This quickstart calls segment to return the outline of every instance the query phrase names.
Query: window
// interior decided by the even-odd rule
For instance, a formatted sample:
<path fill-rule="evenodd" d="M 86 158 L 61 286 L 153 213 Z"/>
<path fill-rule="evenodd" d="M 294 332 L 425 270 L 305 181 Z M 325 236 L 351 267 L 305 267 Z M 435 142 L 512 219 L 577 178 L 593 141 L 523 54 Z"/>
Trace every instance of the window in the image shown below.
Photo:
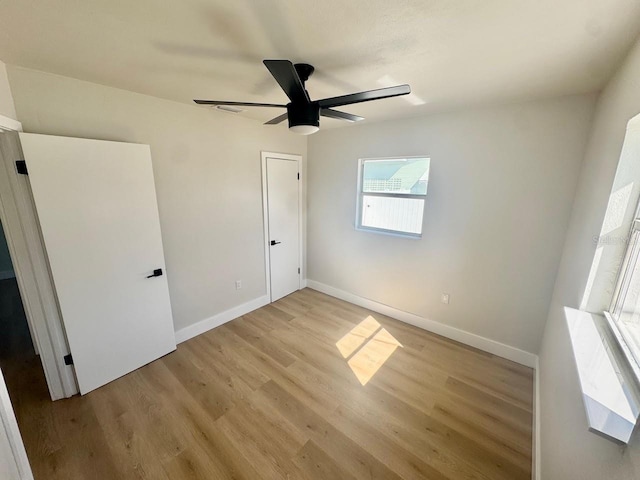
<path fill-rule="evenodd" d="M 359 166 L 358 203 L 356 225 L 357 229 L 386 233 L 398 234 L 415 237 L 421 237 L 422 232 L 424 205 L 426 196 L 429 171 L 430 159 L 425 157 L 361 159 Z"/>
<path fill-rule="evenodd" d="M 636 368 L 640 363 L 640 215 L 634 220 L 628 240 L 627 251 L 619 275 L 617 284 L 609 314 L 614 327 L 626 346 L 625 350 L 636 364 Z"/>

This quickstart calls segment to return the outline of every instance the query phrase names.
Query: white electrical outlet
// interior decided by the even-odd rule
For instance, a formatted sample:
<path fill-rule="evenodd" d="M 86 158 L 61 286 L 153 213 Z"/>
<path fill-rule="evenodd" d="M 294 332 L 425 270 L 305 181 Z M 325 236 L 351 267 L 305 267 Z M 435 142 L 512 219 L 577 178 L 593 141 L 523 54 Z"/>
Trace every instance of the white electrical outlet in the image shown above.
<path fill-rule="evenodd" d="M 441 303 L 445 304 L 449 304 L 450 302 L 450 295 L 447 293 L 442 293 L 441 296 Z"/>
<path fill-rule="evenodd" d="M 236 290 L 238 290 L 242 288 L 242 281 L 240 280 L 236 280 L 235 284 Z"/>

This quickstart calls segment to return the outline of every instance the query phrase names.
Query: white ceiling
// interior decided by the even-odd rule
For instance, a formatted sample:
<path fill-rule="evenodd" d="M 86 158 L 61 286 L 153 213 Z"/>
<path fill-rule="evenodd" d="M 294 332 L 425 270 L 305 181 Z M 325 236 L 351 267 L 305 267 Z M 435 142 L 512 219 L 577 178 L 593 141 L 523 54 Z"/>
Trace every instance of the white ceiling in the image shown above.
<path fill-rule="evenodd" d="M 194 98 L 285 103 L 287 99 L 260 61 L 266 58 L 282 58 L 314 64 L 317 71 L 306 85 L 313 99 L 404 83 L 412 85 L 413 95 L 346 107 L 342 110 L 365 116 L 368 121 L 405 116 L 475 104 L 499 102 L 596 91 L 604 85 L 640 30 L 640 2 L 634 0 L 173 0 L 0 0 L 0 61 L 188 103 Z M 280 110 L 256 109 L 240 114 L 264 121 L 279 114 Z M 323 118 L 322 127 L 339 126 L 342 122 Z"/>

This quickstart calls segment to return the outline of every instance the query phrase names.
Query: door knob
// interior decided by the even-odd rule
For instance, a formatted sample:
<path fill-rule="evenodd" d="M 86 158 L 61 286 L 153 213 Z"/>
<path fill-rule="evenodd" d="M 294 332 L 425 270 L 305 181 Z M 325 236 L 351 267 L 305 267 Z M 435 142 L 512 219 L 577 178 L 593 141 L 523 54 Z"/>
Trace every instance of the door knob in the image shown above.
<path fill-rule="evenodd" d="M 282 243 L 279 241 L 271 240 L 270 243 L 271 246 L 273 246 L 277 244 L 278 244 Z"/>
<path fill-rule="evenodd" d="M 152 274 L 146 277 L 146 278 L 150 278 L 162 276 L 163 274 L 163 273 L 162 269 L 155 269 Z"/>

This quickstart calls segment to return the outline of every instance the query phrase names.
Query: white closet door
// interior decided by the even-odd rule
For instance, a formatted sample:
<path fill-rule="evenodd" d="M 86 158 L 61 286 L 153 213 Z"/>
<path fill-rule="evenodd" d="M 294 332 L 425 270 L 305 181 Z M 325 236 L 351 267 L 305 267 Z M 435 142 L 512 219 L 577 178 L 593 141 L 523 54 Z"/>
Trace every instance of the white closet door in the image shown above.
<path fill-rule="evenodd" d="M 29 134 L 20 134 L 31 187 L 80 390 L 83 395 L 174 350 L 176 348 L 149 145 L 144 145 Z M 162 269 L 162 275 L 153 276 L 155 269 Z"/>
<path fill-rule="evenodd" d="M 298 161 L 276 158 L 266 158 L 267 178 L 268 223 L 269 235 L 271 295 L 271 301 L 275 301 L 299 289 L 300 285 L 299 218 L 299 192 Z"/>

